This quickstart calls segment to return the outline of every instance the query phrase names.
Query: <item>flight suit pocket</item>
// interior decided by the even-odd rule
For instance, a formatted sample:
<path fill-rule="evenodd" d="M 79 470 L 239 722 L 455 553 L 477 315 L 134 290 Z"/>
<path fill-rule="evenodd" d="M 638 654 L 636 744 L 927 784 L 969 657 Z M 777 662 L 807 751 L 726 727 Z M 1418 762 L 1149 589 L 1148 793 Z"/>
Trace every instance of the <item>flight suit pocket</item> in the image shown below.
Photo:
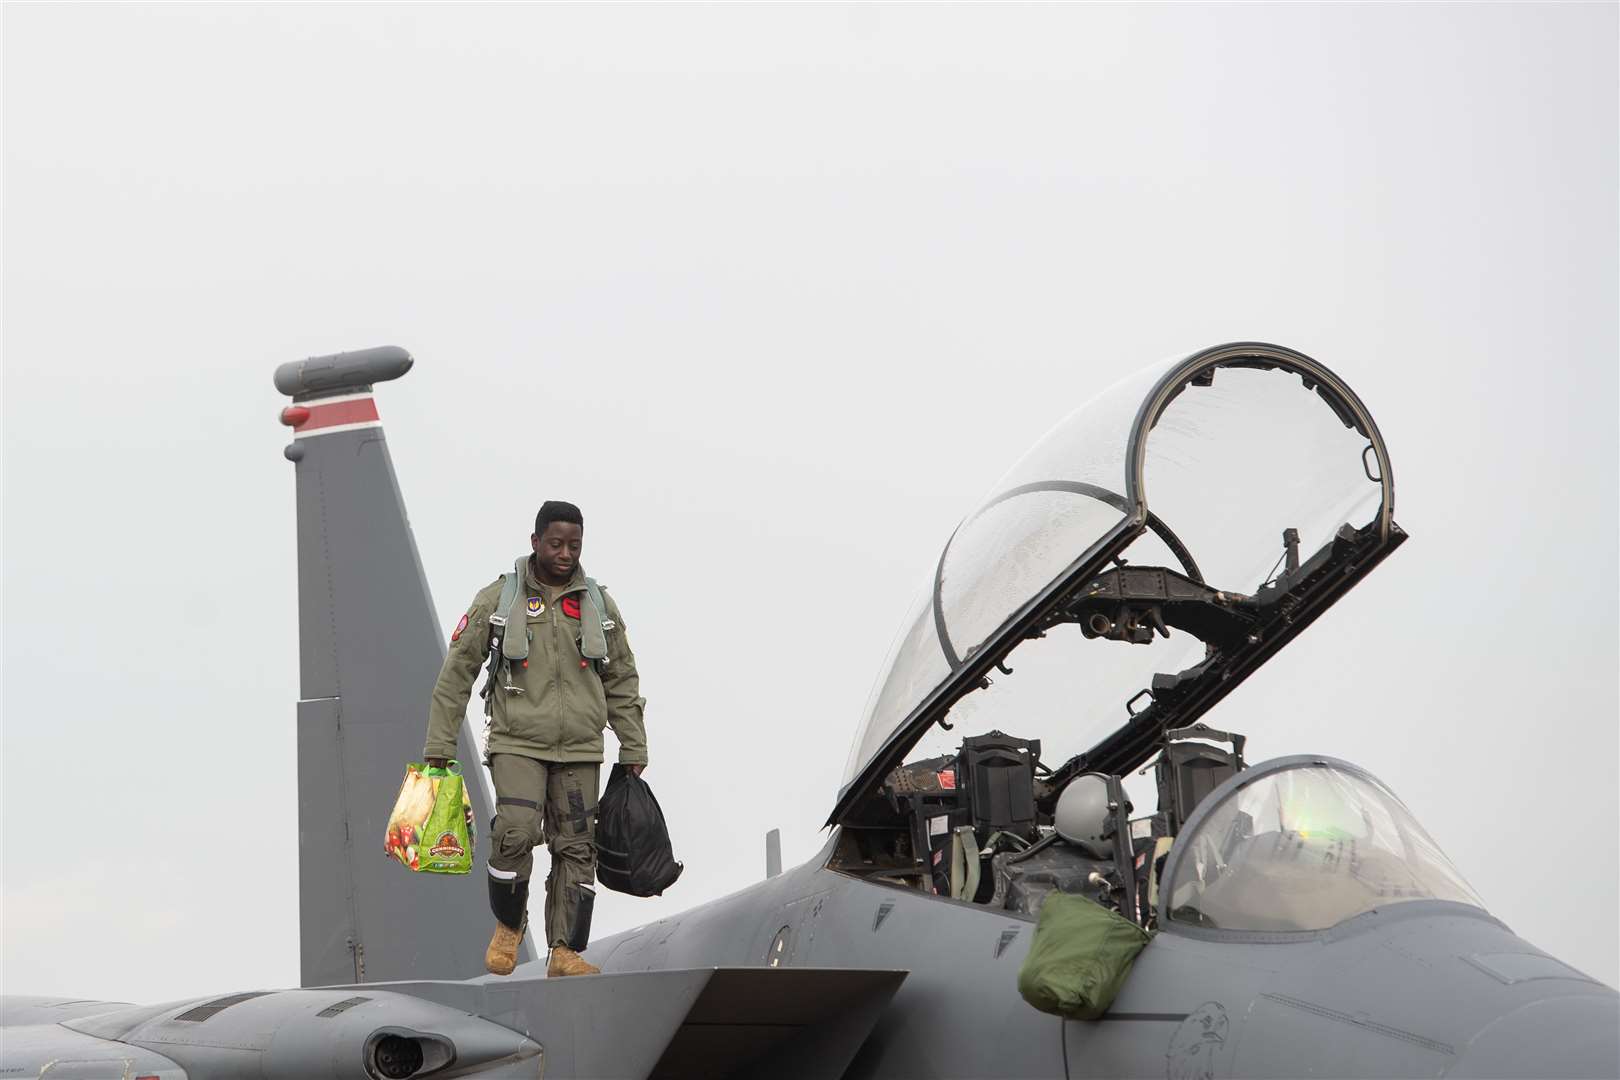
<path fill-rule="evenodd" d="M 588 697 L 594 708 L 595 722 L 595 733 L 599 736 L 605 728 L 607 720 L 607 704 L 605 691 L 596 664 L 584 657 L 582 635 L 576 631 L 571 638 L 575 648 L 575 662 L 579 668 L 580 681 L 585 684 Z"/>
<path fill-rule="evenodd" d="M 567 842 L 576 838 L 588 838 L 593 835 L 598 799 L 595 787 L 598 776 L 597 766 L 586 764 L 573 764 L 562 768 L 560 776 L 553 774 L 556 780 L 548 797 L 547 814 L 547 842 Z"/>
<path fill-rule="evenodd" d="M 596 709 L 596 732 L 599 737 L 607 725 L 608 711 L 605 690 L 600 678 L 593 667 L 585 672 L 590 689 L 591 697 Z"/>

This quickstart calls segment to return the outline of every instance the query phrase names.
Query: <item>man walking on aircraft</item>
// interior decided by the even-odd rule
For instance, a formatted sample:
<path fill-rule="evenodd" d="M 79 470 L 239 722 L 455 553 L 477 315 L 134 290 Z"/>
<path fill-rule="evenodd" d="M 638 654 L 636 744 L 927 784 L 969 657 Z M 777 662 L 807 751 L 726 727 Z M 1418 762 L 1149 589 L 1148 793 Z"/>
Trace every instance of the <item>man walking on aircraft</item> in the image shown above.
<path fill-rule="evenodd" d="M 546 881 L 545 931 L 550 952 L 547 977 L 598 973 L 578 952 L 588 941 L 596 858 L 594 835 L 604 725 L 611 725 L 620 744 L 620 762 L 639 775 L 648 758 L 638 674 L 617 604 L 580 567 L 584 522 L 578 506 L 547 500 L 536 517 L 529 556 L 517 560 L 512 571 L 480 591 L 457 624 L 432 696 L 424 761 L 437 766 L 456 755 L 457 737 L 478 668 L 486 666 L 487 755 L 498 799 L 489 860 L 489 900 L 497 924 L 485 958 L 488 971 L 504 975 L 513 971 L 524 931 L 534 846 L 547 840 L 552 861 Z"/>

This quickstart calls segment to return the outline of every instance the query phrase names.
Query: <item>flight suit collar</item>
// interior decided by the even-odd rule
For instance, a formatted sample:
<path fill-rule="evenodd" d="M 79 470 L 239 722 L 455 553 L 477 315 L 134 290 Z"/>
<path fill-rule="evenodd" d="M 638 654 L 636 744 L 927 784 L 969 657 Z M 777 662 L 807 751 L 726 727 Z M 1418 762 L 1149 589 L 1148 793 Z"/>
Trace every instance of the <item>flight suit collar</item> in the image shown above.
<path fill-rule="evenodd" d="M 538 590 L 555 588 L 555 596 L 559 598 L 575 592 L 582 592 L 586 590 L 586 575 L 581 564 L 577 564 L 568 582 L 560 588 L 546 585 L 535 573 L 533 555 L 524 561 L 526 585 L 531 595 L 541 595 Z"/>

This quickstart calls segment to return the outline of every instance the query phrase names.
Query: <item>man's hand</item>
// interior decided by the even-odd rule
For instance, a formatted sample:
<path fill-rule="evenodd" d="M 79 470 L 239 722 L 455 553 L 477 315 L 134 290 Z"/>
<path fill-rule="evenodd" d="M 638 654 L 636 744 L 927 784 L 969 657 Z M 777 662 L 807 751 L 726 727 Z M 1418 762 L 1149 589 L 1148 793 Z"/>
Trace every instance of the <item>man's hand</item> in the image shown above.
<path fill-rule="evenodd" d="M 424 764 L 431 768 L 443 769 L 447 767 L 448 759 L 429 757 L 424 759 Z"/>
<path fill-rule="evenodd" d="M 643 764 L 630 764 L 626 766 L 631 775 L 640 777 L 647 765 Z"/>

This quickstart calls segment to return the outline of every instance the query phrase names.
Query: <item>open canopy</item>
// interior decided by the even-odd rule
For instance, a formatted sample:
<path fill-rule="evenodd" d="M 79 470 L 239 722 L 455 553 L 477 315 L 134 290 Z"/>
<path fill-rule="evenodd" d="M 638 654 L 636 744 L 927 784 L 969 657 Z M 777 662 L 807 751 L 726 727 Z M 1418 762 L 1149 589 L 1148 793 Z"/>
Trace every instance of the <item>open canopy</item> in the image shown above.
<path fill-rule="evenodd" d="M 831 820 L 839 821 L 915 749 L 937 752 L 955 740 L 936 729 L 966 719 L 973 730 L 995 728 L 1042 740 L 1047 763 L 1120 772 L 1146 761 L 1166 728 L 1189 724 L 1349 587 L 1404 537 L 1392 521 L 1393 479 L 1384 444 L 1368 412 L 1341 379 L 1303 354 L 1274 345 L 1244 343 L 1221 346 L 1141 371 L 1105 390 L 1046 434 L 951 535 L 874 688 Z"/>

